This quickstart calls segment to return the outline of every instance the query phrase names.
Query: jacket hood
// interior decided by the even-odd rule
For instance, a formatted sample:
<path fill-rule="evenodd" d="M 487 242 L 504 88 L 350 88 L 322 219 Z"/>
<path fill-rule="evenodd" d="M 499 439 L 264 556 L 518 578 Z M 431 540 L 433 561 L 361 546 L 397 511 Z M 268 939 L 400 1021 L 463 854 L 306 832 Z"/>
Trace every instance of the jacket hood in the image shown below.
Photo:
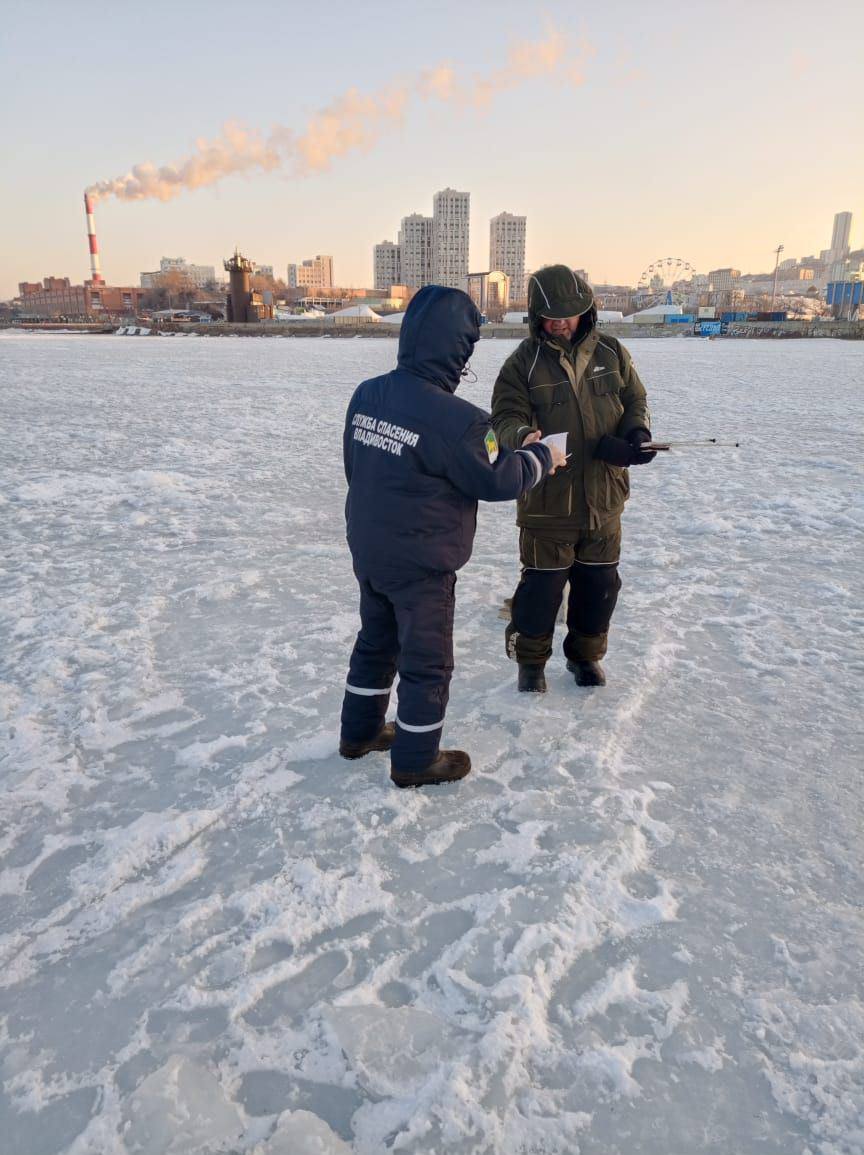
<path fill-rule="evenodd" d="M 462 370 L 469 359 L 480 336 L 480 313 L 469 296 L 460 290 L 430 284 L 422 289 L 411 299 L 401 325 L 398 350 L 398 365 L 405 370 L 454 392 L 459 384 Z"/>
<path fill-rule="evenodd" d="M 528 305 L 530 333 L 536 339 L 542 335 L 542 322 L 543 318 L 556 319 L 585 315 L 579 329 L 588 332 L 596 322 L 596 309 L 593 292 L 589 284 L 564 264 L 542 267 L 530 276 L 529 283 Z"/>

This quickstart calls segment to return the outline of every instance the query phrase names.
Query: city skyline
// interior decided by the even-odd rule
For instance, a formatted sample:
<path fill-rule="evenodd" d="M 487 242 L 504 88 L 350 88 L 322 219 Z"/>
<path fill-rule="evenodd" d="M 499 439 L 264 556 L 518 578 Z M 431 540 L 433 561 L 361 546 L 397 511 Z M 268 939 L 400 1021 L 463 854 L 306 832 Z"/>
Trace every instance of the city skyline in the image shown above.
<path fill-rule="evenodd" d="M 858 5 L 838 5 L 814 50 L 811 9 L 800 3 L 727 4 L 720 19 L 714 7 L 671 4 L 656 12 L 618 1 L 610 4 L 610 20 L 574 19 L 570 5 L 553 2 L 534 9 L 506 2 L 469 11 L 444 1 L 426 9 L 422 37 L 393 28 L 394 45 L 382 44 L 375 31 L 390 9 L 373 1 L 362 10 L 336 3 L 347 43 L 334 44 L 317 22 L 274 13 L 274 37 L 228 20 L 228 5 L 211 4 L 203 27 L 198 3 L 172 8 L 172 36 L 166 40 L 159 15 L 170 8 L 158 1 L 144 14 L 123 8 L 98 27 L 101 79 L 129 96 L 78 117 L 73 132 L 58 113 L 63 93 L 81 93 L 80 56 L 88 51 L 88 3 L 71 13 L 63 4 L 11 2 L 2 55 L 8 153 L 17 163 L 2 193 L 3 219 L 16 222 L 7 240 L 0 297 L 12 297 L 19 282 L 55 275 L 80 283 L 89 275 L 81 190 L 148 158 L 159 166 L 188 155 L 197 138 L 219 140 L 225 122 L 243 123 L 250 132 L 317 124 L 317 147 L 330 150 L 328 165 L 303 176 L 263 161 L 256 167 L 162 201 L 105 198 L 95 207 L 104 274 L 110 284 L 133 284 L 166 253 L 183 252 L 193 261 L 217 267 L 237 246 L 282 271 L 301 254 L 332 253 L 343 285 L 373 285 L 372 247 L 437 188 L 471 191 L 470 270 L 488 266 L 486 223 L 503 211 L 528 217 L 527 269 L 558 260 L 589 269 L 596 282 L 635 283 L 641 270 L 663 255 L 679 255 L 701 271 L 728 265 L 755 272 L 770 271 L 778 242 L 789 256 L 817 255 L 832 244 L 825 228 L 839 209 L 853 213 L 851 248 L 864 246 L 864 171 L 853 81 L 864 19 Z M 379 118 L 365 138 L 342 137 L 326 116 L 353 87 L 357 105 Z M 158 93 L 133 94 L 134 61 L 158 50 L 166 59 Z M 287 99 L 279 60 L 280 36 L 289 41 L 300 99 Z M 461 95 L 422 100 L 418 77 L 431 87 L 469 78 Z M 249 107 L 235 107 L 231 70 L 255 77 Z M 415 95 L 385 107 L 379 94 L 400 82 Z M 197 37 L 207 45 L 205 69 L 184 48 Z M 453 40 L 446 15 L 459 11 L 461 36 Z M 308 130 L 302 135 L 308 167 L 316 162 Z M 740 94 L 740 69 L 751 68 L 748 95 Z M 208 99 L 188 99 L 190 86 Z"/>
<path fill-rule="evenodd" d="M 242 256 L 249 270 L 269 278 L 276 289 L 280 281 L 289 290 L 305 287 L 314 297 L 319 289 L 328 301 L 341 290 L 348 296 L 372 297 L 376 291 L 400 299 L 429 283 L 443 284 L 448 275 L 447 262 L 457 262 L 449 286 L 465 289 L 483 309 L 489 292 L 496 303 L 523 301 L 530 271 L 525 268 L 526 217 L 503 212 L 490 219 L 487 271 L 467 271 L 467 236 L 470 225 L 470 192 L 447 189 L 433 194 L 433 217 L 412 214 L 401 221 L 396 244 L 388 239 L 373 246 L 373 286 L 341 286 L 334 274 L 333 255 L 320 255 L 288 265 L 285 279 L 270 265 Z M 775 271 L 744 271 L 728 266 L 701 272 L 682 260 L 671 257 L 652 263 L 635 284 L 603 283 L 581 268 L 576 271 L 597 288 L 601 305 L 639 306 L 638 292 L 675 286 L 695 300 L 702 294 L 722 295 L 737 294 L 740 300 L 778 294 L 797 296 L 831 292 L 831 282 L 864 280 L 864 247 L 851 249 L 853 213 L 842 209 L 833 215 L 830 247 L 814 254 L 780 260 L 784 245 L 775 250 Z M 159 288 L 165 277 L 175 274 L 201 291 L 224 287 L 213 266 L 196 265 L 181 257 L 161 257 L 159 270 L 140 272 L 138 286 L 108 288 L 100 273 L 76 288 L 68 278 L 47 277 L 18 284 L 19 294 L 31 308 L 39 305 L 69 314 L 71 298 L 93 291 L 96 308 L 108 307 L 107 298 L 131 305 L 138 291 Z M 91 252 L 91 266 L 99 270 L 98 245 Z M 88 233 L 93 230 L 88 201 Z M 449 210 L 441 215 L 442 202 Z"/>

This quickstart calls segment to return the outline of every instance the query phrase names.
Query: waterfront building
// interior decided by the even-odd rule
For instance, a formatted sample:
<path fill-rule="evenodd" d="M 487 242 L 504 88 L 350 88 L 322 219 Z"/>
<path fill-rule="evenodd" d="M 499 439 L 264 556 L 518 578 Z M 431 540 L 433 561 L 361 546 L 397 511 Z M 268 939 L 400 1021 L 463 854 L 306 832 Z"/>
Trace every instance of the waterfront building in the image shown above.
<path fill-rule="evenodd" d="M 714 292 L 728 292 L 733 290 L 737 287 L 737 283 L 741 276 L 741 271 L 733 268 L 723 268 L 709 271 L 708 278 L 710 290 Z"/>
<path fill-rule="evenodd" d="M 261 292 L 251 286 L 251 277 L 255 270 L 255 264 L 235 249 L 233 256 L 223 262 L 223 267 L 229 274 L 229 290 L 226 303 L 226 320 L 230 323 L 244 324 L 273 319 L 274 313 L 273 296 L 271 291 Z"/>
<path fill-rule="evenodd" d="M 398 247 L 400 252 L 401 274 L 401 283 L 417 289 L 433 282 L 432 260 L 433 219 L 415 213 L 403 218 L 400 226 Z"/>
<path fill-rule="evenodd" d="M 469 273 L 467 279 L 467 291 L 477 307 L 484 314 L 490 313 L 501 314 L 508 308 L 510 297 L 510 278 L 503 272 L 498 270 L 487 272 Z"/>
<path fill-rule="evenodd" d="M 470 193 L 446 188 L 434 194 L 433 202 L 432 251 L 432 278 L 435 284 L 466 290 L 469 270 Z"/>
<path fill-rule="evenodd" d="M 503 212 L 491 219 L 490 224 L 489 268 L 493 270 L 499 270 L 509 277 L 509 294 L 514 300 L 523 301 L 526 295 L 525 275 L 526 217 Z"/>
<path fill-rule="evenodd" d="M 169 273 L 179 273 L 194 284 L 199 289 L 212 285 L 216 279 L 215 267 L 187 263 L 186 258 L 175 258 L 161 257 L 159 270 L 150 272 L 142 272 L 139 276 L 141 289 L 151 289 L 157 287 L 160 282 L 160 278 Z"/>
<path fill-rule="evenodd" d="M 373 251 L 374 289 L 389 290 L 394 285 L 402 283 L 402 267 L 400 246 L 394 242 L 385 240 L 375 245 Z"/>
<path fill-rule="evenodd" d="M 110 286 L 103 283 L 87 282 L 83 285 L 72 285 L 69 278 L 47 277 L 41 282 L 25 282 L 19 284 L 20 312 L 22 316 L 37 318 L 65 317 L 72 318 L 87 317 L 92 319 L 109 318 L 114 315 L 131 316 L 139 310 L 143 289 L 139 287 L 121 286 Z"/>
<path fill-rule="evenodd" d="M 636 294 L 631 286 L 606 283 L 592 285 L 594 294 L 595 303 L 598 310 L 613 311 L 619 311 L 626 314 L 632 312 L 635 307 L 634 299 Z M 590 282 L 586 275 L 583 279 Z M 577 275 L 583 275 L 577 271 Z"/>
<path fill-rule="evenodd" d="M 289 288 L 301 287 L 318 289 L 332 288 L 334 284 L 333 277 L 333 257 L 329 255 L 316 255 L 313 259 L 304 260 L 298 264 L 288 264 L 287 269 L 287 284 Z"/>
<path fill-rule="evenodd" d="M 183 258 L 164 258 L 160 259 L 160 272 L 165 272 L 176 270 L 181 272 L 199 288 L 203 288 L 205 285 L 215 282 L 216 275 L 214 266 L 206 266 L 189 263 Z"/>

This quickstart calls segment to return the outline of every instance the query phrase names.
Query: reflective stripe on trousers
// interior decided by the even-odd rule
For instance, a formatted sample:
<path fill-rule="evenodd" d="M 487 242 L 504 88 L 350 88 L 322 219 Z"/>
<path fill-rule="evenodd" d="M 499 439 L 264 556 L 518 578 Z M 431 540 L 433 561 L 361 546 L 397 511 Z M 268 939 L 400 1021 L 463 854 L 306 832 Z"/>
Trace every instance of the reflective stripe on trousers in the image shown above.
<path fill-rule="evenodd" d="M 413 583 L 393 584 L 377 576 L 359 576 L 361 626 L 350 660 L 347 686 L 365 689 L 391 683 L 398 668 L 399 717 L 391 755 L 393 766 L 403 771 L 423 771 L 437 755 L 449 693 L 453 664 L 452 633 L 456 574 L 433 574 Z M 366 742 L 377 734 L 384 722 L 389 695 L 385 691 L 358 694 L 346 688 L 342 710 L 342 739 L 351 742 Z"/>

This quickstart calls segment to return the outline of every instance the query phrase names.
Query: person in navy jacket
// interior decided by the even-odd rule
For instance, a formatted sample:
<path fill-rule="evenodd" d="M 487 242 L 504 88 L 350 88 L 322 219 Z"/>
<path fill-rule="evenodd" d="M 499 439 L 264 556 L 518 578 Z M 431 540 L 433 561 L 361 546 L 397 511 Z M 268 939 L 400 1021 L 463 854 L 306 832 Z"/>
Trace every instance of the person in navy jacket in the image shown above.
<path fill-rule="evenodd" d="M 467 753 L 439 748 L 453 666 L 452 637 L 456 573 L 470 558 L 476 526 L 477 501 L 513 501 L 564 462 L 563 454 L 535 441 L 513 452 L 499 447 L 487 412 L 454 395 L 479 335 L 480 313 L 463 291 L 433 285 L 421 289 L 410 302 L 401 326 L 396 369 L 358 385 L 347 410 L 343 439 L 344 466 L 348 487 L 346 506 L 347 538 L 360 591 L 360 630 L 351 656 L 341 718 L 340 754 L 354 759 L 374 750 L 391 750 L 391 779 L 401 787 L 458 780 L 471 770 Z M 396 726 L 384 722 L 395 672 L 399 674 Z"/>

